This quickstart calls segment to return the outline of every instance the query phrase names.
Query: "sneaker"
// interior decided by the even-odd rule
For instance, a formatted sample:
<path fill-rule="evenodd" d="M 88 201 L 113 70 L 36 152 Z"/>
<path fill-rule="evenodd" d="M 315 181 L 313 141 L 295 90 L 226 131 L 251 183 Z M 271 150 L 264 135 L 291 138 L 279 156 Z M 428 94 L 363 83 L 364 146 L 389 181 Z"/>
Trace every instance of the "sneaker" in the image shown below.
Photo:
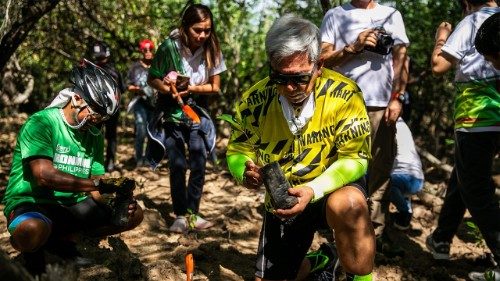
<path fill-rule="evenodd" d="M 385 232 L 382 235 L 376 238 L 376 250 L 379 254 L 380 253 L 388 258 L 402 257 L 405 255 L 405 251 L 399 246 L 393 242 Z"/>
<path fill-rule="evenodd" d="M 170 226 L 169 230 L 173 232 L 179 233 L 183 233 L 187 231 L 188 229 L 188 223 L 186 217 L 182 216 L 177 216 L 177 217 L 174 221 L 174 223 Z"/>
<path fill-rule="evenodd" d="M 412 217 L 412 213 L 406 212 L 399 212 L 394 214 L 394 221 L 393 223 L 394 227 L 400 230 L 406 230 L 410 228 L 410 224 Z"/>
<path fill-rule="evenodd" d="M 427 237 L 426 242 L 426 246 L 433 256 L 434 259 L 439 260 L 449 260 L 450 244 L 449 242 L 437 242 L 437 241 L 433 239 L 432 234 Z"/>
<path fill-rule="evenodd" d="M 310 280 L 319 281 L 335 281 L 335 273 L 340 263 L 336 248 L 334 244 L 328 243 L 323 243 L 317 251 L 314 251 L 307 254 L 306 257 L 311 263 Z"/>
<path fill-rule="evenodd" d="M 207 229 L 213 226 L 215 224 L 203 218 L 202 217 L 196 214 L 191 214 L 189 217 L 189 227 L 190 229 L 203 230 Z"/>
<path fill-rule="evenodd" d="M 496 268 L 482 272 L 472 272 L 468 274 L 469 278 L 473 281 L 500 281 L 500 267 L 496 267 Z"/>

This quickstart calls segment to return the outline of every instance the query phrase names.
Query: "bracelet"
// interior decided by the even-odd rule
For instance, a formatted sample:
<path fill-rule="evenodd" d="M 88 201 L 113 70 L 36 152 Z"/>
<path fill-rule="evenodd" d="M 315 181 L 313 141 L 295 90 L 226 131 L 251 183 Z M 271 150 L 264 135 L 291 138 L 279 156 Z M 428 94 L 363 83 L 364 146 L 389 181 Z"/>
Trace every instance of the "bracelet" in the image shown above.
<path fill-rule="evenodd" d="M 349 54 L 358 54 L 362 52 L 363 52 L 363 50 L 357 51 L 353 50 L 353 46 L 351 45 L 345 45 L 343 49 L 344 51 L 345 52 Z"/>

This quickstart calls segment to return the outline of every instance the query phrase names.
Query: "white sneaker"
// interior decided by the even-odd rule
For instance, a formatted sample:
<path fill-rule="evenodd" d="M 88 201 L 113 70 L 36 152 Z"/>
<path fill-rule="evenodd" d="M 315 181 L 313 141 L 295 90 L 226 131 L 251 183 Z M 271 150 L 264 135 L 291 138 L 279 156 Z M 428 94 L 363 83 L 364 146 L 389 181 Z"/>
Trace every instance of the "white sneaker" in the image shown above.
<path fill-rule="evenodd" d="M 187 231 L 188 229 L 188 225 L 186 217 L 182 216 L 177 216 L 173 224 L 170 226 L 169 230 L 173 232 L 179 233 L 183 233 Z"/>
<path fill-rule="evenodd" d="M 496 267 L 496 268 L 482 272 L 470 272 L 468 276 L 473 281 L 500 281 L 500 267 Z"/>
<path fill-rule="evenodd" d="M 193 215 L 190 216 L 191 223 L 190 226 L 195 229 L 198 230 L 202 230 L 207 229 L 213 226 L 215 224 L 211 222 L 202 218 L 201 216 L 193 214 Z"/>

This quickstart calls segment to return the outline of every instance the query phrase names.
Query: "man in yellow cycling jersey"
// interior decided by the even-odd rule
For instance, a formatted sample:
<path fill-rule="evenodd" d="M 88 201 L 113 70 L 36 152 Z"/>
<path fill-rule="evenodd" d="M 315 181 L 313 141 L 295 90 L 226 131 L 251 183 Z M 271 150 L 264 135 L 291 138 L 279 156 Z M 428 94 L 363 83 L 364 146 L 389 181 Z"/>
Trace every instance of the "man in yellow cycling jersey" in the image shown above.
<path fill-rule="evenodd" d="M 241 100 L 236 106 L 236 115 L 229 121 L 232 125 L 232 133 L 227 152 L 227 158 L 229 169 L 238 182 L 251 189 L 259 189 L 262 184 L 261 166 L 277 161 L 292 187 L 288 191 L 289 195 L 296 197 L 298 203 L 289 209 L 274 209 L 266 193 L 266 210 L 262 226 L 256 264 L 256 280 L 302 280 L 318 268 L 306 255 L 317 229 L 333 229 L 341 263 L 349 280 L 372 280 L 372 274 L 375 251 L 374 231 L 370 220 L 364 178 L 370 153 L 370 126 L 361 91 L 355 82 L 336 72 L 322 67 L 323 62 L 319 59 L 321 42 L 318 28 L 311 22 L 292 15 L 285 15 L 274 22 L 266 37 L 265 47 L 270 64 L 270 74 L 243 94 Z"/>

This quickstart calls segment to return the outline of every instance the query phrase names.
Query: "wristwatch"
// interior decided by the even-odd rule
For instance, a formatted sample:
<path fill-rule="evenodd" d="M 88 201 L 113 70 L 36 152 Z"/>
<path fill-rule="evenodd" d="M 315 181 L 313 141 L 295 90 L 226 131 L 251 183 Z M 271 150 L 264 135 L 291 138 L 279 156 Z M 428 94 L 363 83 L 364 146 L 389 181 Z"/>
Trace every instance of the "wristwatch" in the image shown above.
<path fill-rule="evenodd" d="M 404 103 L 406 99 L 404 92 L 394 92 L 396 93 L 392 93 L 391 98 L 391 100 L 398 100 L 402 103 Z"/>

